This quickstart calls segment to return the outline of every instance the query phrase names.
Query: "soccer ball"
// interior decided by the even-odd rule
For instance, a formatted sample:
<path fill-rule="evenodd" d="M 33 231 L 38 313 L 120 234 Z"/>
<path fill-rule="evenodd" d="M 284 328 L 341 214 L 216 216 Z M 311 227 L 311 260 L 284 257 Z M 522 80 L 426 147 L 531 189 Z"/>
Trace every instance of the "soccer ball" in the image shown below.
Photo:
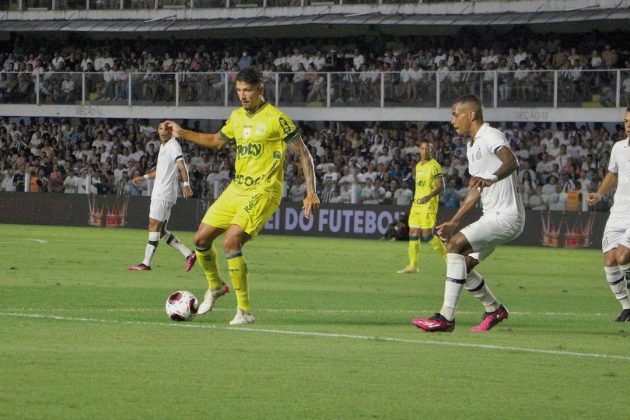
<path fill-rule="evenodd" d="M 186 321 L 191 319 L 193 315 L 197 313 L 198 301 L 196 297 L 189 291 L 175 291 L 167 298 L 165 307 L 167 315 L 171 320 L 178 321 Z"/>

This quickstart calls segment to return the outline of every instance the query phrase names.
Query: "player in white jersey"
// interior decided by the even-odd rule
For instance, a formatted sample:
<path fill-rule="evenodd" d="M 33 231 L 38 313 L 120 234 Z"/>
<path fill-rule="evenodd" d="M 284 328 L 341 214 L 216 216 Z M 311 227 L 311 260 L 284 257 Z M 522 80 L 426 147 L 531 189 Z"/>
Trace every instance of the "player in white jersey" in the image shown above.
<path fill-rule="evenodd" d="M 135 177 L 132 182 L 137 185 L 149 179 L 155 179 L 151 196 L 148 228 L 149 232 L 143 263 L 129 266 L 128 269 L 134 271 L 142 271 L 151 270 L 151 262 L 160 239 L 164 240 L 168 245 L 180 251 L 186 259 L 185 268 L 186 272 L 190 271 L 196 260 L 196 255 L 173 234 L 166 229 L 172 208 L 176 203 L 178 191 L 178 172 L 183 182 L 182 193 L 184 198 L 192 197 L 192 191 L 190 187 L 188 170 L 185 163 L 181 147 L 176 138 L 172 136 L 171 131 L 163 121 L 158 128 L 158 133 L 161 143 L 157 160 L 156 169 L 142 176 Z"/>
<path fill-rule="evenodd" d="M 468 193 L 456 214 L 450 220 L 436 227 L 438 235 L 447 242 L 447 269 L 445 285 L 444 301 L 440 312 L 429 318 L 413 319 L 413 324 L 426 331 L 432 332 L 436 331 L 451 332 L 455 326 L 455 315 L 462 290 L 466 288 L 481 302 L 485 310 L 481 323 L 469 331 L 487 331 L 508 317 L 508 311 L 497 299 L 491 291 L 482 276 L 473 268 L 492 253 L 497 247 L 518 237 L 523 231 L 525 220 L 525 213 L 520 194 L 517 191 L 517 174 L 518 162 L 502 132 L 489 126 L 483 119 L 481 99 L 474 95 L 464 95 L 451 106 L 452 118 L 451 122 L 458 135 L 467 135 L 472 138 L 467 145 L 467 155 L 471 177 Z M 462 218 L 480 201 L 483 209 L 483 214 L 480 219 L 455 233 Z"/>
<path fill-rule="evenodd" d="M 613 204 L 607 221 L 602 240 L 602 250 L 604 254 L 604 267 L 606 279 L 611 290 L 622 307 L 622 312 L 615 320 L 619 322 L 630 322 L 630 299 L 628 295 L 628 288 L 627 281 L 630 277 L 630 107 L 625 112 L 624 122 L 625 132 L 627 137 L 623 140 L 617 141 L 613 146 L 610 157 L 608 171 L 597 191 L 588 195 L 588 204 L 593 205 L 600 201 L 604 194 L 616 187 Z"/>

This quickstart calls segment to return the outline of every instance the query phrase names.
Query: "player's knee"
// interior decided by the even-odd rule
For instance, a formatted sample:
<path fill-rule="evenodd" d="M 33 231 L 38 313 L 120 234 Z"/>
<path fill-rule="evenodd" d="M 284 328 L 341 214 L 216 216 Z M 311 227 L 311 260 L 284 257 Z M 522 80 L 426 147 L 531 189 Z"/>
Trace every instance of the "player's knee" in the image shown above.
<path fill-rule="evenodd" d="M 226 254 L 235 252 L 240 250 L 242 246 L 242 241 L 238 236 L 234 235 L 228 235 L 226 234 L 223 241 L 223 250 Z"/>
<path fill-rule="evenodd" d="M 627 248 L 620 245 L 615 253 L 616 264 L 619 265 L 625 265 L 629 263 L 630 263 L 630 249 Z"/>
<path fill-rule="evenodd" d="M 204 249 L 210 247 L 212 243 L 210 239 L 205 236 L 198 233 L 193 237 L 193 243 L 196 248 Z"/>
<path fill-rule="evenodd" d="M 604 254 L 604 265 L 608 267 L 611 267 L 619 264 L 617 261 L 617 254 L 616 250 L 612 250 L 607 252 Z"/>
<path fill-rule="evenodd" d="M 446 244 L 446 249 L 448 253 L 451 253 L 462 254 L 465 247 L 465 244 L 460 240 L 458 236 L 453 236 Z"/>
<path fill-rule="evenodd" d="M 469 273 L 479 264 L 479 260 L 478 260 L 467 255 L 465 259 L 466 263 L 467 271 L 467 273 Z"/>

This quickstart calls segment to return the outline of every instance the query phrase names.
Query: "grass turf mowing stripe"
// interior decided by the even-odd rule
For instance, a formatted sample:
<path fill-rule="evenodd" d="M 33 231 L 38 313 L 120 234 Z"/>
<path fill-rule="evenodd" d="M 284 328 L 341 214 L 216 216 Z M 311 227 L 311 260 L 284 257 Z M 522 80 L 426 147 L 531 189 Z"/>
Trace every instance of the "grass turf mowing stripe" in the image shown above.
<path fill-rule="evenodd" d="M 53 315 L 0 312 L 0 316 L 75 322 L 86 322 L 116 324 L 138 325 L 206 329 L 212 329 L 251 332 L 287 335 L 346 339 L 416 344 L 471 348 L 498 351 L 502 351 L 577 357 L 630 361 L 630 356 L 575 352 L 508 346 L 477 344 L 443 341 L 405 339 L 377 336 L 369 336 L 334 333 L 313 332 L 258 328 L 241 327 L 224 327 L 212 325 L 208 325 L 173 323 L 109 320 L 93 318 L 61 317 Z"/>

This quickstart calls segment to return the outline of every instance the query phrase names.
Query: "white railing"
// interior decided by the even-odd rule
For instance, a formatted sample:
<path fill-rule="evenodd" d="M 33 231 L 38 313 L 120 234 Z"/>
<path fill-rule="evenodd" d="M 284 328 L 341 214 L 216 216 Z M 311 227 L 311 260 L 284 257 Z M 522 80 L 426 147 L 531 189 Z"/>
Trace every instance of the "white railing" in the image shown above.
<path fill-rule="evenodd" d="M 319 6 L 324 7 L 334 5 L 376 5 L 417 4 L 428 3 L 424 0 L 10 0 L 4 5 L 3 10 L 33 11 L 58 10 L 104 10 L 147 9 L 196 9 L 219 8 L 251 8 Z M 441 0 L 440 3 L 462 3 L 462 0 Z M 439 3 L 432 0 L 431 4 Z"/>
<path fill-rule="evenodd" d="M 264 73 L 265 96 L 271 102 L 279 106 L 322 108 L 359 107 L 372 108 L 444 108 L 462 94 L 473 93 L 481 98 L 486 108 L 530 107 L 541 108 L 616 108 L 630 106 L 630 69 L 615 70 L 519 71 L 512 72 L 500 71 L 440 72 L 411 71 L 393 72 Z M 226 72 L 188 73 L 68 72 L 0 72 L 0 104 L 48 105 L 149 106 L 191 107 L 200 106 L 232 107 L 240 104 L 233 88 L 236 73 Z"/>

